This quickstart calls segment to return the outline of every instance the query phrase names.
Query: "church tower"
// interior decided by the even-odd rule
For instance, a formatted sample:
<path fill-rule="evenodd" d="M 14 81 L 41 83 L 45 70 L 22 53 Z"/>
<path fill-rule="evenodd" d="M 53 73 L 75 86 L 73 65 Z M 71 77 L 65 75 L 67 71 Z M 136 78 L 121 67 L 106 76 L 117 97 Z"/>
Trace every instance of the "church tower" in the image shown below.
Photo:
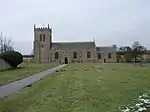
<path fill-rule="evenodd" d="M 48 63 L 50 61 L 49 57 L 49 53 L 52 43 L 52 30 L 53 29 L 49 28 L 49 24 L 48 23 L 48 27 L 40 27 L 36 28 L 35 24 L 34 27 L 34 58 L 35 62 L 40 63 Z"/>

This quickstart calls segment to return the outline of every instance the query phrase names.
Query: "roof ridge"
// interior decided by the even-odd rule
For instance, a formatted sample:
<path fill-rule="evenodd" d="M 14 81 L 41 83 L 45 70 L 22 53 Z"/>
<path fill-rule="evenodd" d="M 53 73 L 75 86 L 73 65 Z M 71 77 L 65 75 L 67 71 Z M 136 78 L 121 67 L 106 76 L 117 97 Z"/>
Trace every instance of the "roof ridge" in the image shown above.
<path fill-rule="evenodd" d="M 80 41 L 78 42 L 51 42 L 54 43 L 95 43 L 92 41 Z"/>
<path fill-rule="evenodd" d="M 97 47 L 101 47 L 101 48 L 105 47 L 109 47 L 113 48 L 113 46 L 95 46 Z"/>

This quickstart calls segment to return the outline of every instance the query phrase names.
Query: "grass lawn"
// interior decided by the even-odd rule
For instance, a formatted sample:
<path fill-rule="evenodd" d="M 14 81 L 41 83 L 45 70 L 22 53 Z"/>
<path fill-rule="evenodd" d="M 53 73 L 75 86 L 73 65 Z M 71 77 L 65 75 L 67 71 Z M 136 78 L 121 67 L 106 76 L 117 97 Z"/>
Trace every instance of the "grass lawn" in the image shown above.
<path fill-rule="evenodd" d="M 48 76 L 43 79 L 32 86 L 33 87 L 23 89 L 22 91 L 0 100 L 0 112 L 109 112 L 107 111 L 114 112 L 118 112 L 118 107 L 133 103 L 131 102 L 138 97 L 138 93 L 150 88 L 150 67 L 145 67 L 135 66 L 131 64 L 70 64 L 65 67 L 66 71 L 58 72 L 53 73 L 53 75 Z"/>
<path fill-rule="evenodd" d="M 7 84 L 16 80 L 22 79 L 23 78 L 34 74 L 39 72 L 53 67 L 57 65 L 55 64 L 41 64 L 29 63 L 28 65 L 24 63 L 20 64 L 18 68 L 4 71 L 0 72 L 0 85 L 2 85 Z"/>

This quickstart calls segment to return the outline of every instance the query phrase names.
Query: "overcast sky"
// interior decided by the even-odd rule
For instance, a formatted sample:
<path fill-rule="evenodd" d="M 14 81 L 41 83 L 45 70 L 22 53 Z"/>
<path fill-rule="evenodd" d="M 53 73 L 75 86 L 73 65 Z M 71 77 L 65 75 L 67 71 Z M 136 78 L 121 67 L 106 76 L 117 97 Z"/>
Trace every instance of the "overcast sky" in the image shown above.
<path fill-rule="evenodd" d="M 102 46 L 109 46 L 113 44 L 117 44 L 118 46 L 123 45 L 131 45 L 135 40 L 139 41 L 144 45 L 150 49 L 150 0 L 1 0 L 0 13 L 1 14 L 0 19 L 0 32 L 3 32 L 3 35 L 14 40 L 15 44 L 15 48 L 24 54 L 30 54 L 32 50 L 33 38 L 33 24 L 37 24 L 37 26 L 41 26 L 45 25 L 50 24 L 53 30 L 53 41 L 91 41 L 95 38 L 97 45 Z"/>

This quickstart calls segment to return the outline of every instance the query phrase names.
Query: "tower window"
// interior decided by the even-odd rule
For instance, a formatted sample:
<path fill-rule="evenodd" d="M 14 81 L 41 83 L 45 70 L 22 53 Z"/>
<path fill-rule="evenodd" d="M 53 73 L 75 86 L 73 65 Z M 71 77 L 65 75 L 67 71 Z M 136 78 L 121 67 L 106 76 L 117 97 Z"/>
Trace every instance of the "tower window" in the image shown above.
<path fill-rule="evenodd" d="M 40 34 L 40 41 L 42 41 L 42 34 Z"/>
<path fill-rule="evenodd" d="M 43 34 L 43 41 L 45 41 L 45 34 Z"/>

